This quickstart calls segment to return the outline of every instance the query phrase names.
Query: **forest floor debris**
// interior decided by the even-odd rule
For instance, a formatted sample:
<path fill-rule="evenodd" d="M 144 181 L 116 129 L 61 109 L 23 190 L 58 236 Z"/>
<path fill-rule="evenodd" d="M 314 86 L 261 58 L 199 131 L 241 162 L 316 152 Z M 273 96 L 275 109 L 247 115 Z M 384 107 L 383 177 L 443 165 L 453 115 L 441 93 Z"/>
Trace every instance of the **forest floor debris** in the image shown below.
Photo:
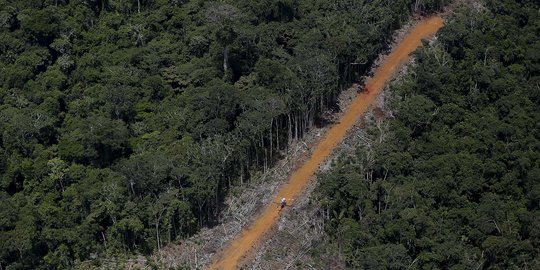
<path fill-rule="evenodd" d="M 329 158 L 334 150 L 342 141 L 348 131 L 356 124 L 359 117 L 363 115 L 374 102 L 378 95 L 384 88 L 386 84 L 400 68 L 401 64 L 408 59 L 412 52 L 422 45 L 421 41 L 433 35 L 443 24 L 442 17 L 434 16 L 420 21 L 403 39 L 392 51 L 385 60 L 376 70 L 373 77 L 368 80 L 361 94 L 357 95 L 353 102 L 336 124 L 331 127 L 314 149 L 310 157 L 298 170 L 293 173 L 286 184 L 280 189 L 277 197 L 286 197 L 293 200 L 299 197 L 306 185 L 310 183 L 310 179 Z M 224 269 L 233 269 L 237 267 L 240 261 L 250 258 L 249 254 L 253 246 L 259 244 L 261 239 L 271 230 L 280 214 L 269 204 L 250 227 L 244 230 L 240 236 L 232 241 L 218 256 L 210 268 Z"/>
<path fill-rule="evenodd" d="M 261 208 L 271 200 L 280 184 L 288 179 L 288 175 L 309 156 L 309 149 L 319 138 L 320 134 L 324 134 L 328 127 L 313 128 L 305 135 L 304 140 L 291 143 L 284 159 L 278 162 L 274 167 L 237 190 L 232 192 L 225 202 L 226 208 L 222 214 L 221 224 L 211 228 L 203 228 L 199 233 L 177 245 L 168 245 L 150 259 L 165 268 L 184 266 L 194 269 L 198 269 L 209 263 L 216 252 L 237 235 L 251 220 Z M 342 93 L 339 99 L 340 112 L 329 115 L 331 121 L 337 119 L 342 115 L 345 108 L 349 107 L 360 85 L 354 85 Z M 294 212 L 303 212 L 302 216 L 307 221 L 314 221 L 313 216 L 319 208 L 309 204 L 308 196 L 301 196 L 295 204 Z M 309 247 L 324 236 L 321 224 L 307 224 L 312 231 L 311 238 L 303 238 L 301 248 Z M 134 268 L 145 264 L 146 259 L 141 257 L 133 263 L 129 264 L 127 268 Z M 371 111 L 355 126 L 362 127 L 375 114 Z M 395 44 L 399 42 L 407 31 L 396 32 Z M 308 195 L 315 185 L 312 181 L 306 191 Z M 377 60 L 375 69 L 384 60 L 384 56 Z M 331 159 L 320 167 L 328 168 L 331 163 Z M 385 95 L 380 95 L 377 103 L 383 102 Z M 280 221 L 278 228 L 289 225 Z M 341 148 L 355 149 L 351 146 Z M 378 105 L 372 108 L 384 107 Z M 413 24 L 404 28 L 409 29 Z"/>
<path fill-rule="evenodd" d="M 153 256 L 152 260 L 166 268 L 185 266 L 191 269 L 199 269 L 209 264 L 214 254 L 240 233 L 243 228 L 250 223 L 260 210 L 272 200 L 281 184 L 287 181 L 289 175 L 294 171 L 309 157 L 310 151 L 316 143 L 329 127 L 325 126 L 319 128 L 313 127 L 306 133 L 303 139 L 291 142 L 282 159 L 267 171 L 255 177 L 244 185 L 233 190 L 225 202 L 226 207 L 221 216 L 221 224 L 211 228 L 203 228 L 200 232 L 176 245 L 169 245 Z M 342 92 L 341 98 L 356 94 L 356 88 L 352 87 Z M 329 121 L 338 118 L 343 111 L 335 113 L 327 113 Z M 146 260 L 141 257 L 140 260 Z"/>
<path fill-rule="evenodd" d="M 245 185 L 232 192 L 225 202 L 227 206 L 222 215 L 221 224 L 211 228 L 204 228 L 196 235 L 184 241 L 178 245 L 169 245 L 153 256 L 151 260 L 167 268 L 182 266 L 198 269 L 209 263 L 213 254 L 223 247 L 231 239 L 240 233 L 243 227 L 251 222 L 251 218 L 265 205 L 269 203 L 281 183 L 285 181 L 290 173 L 309 156 L 309 149 L 319 138 L 320 134 L 324 134 L 328 127 L 317 128 L 313 127 L 306 135 L 304 140 L 291 143 L 284 159 L 280 161 L 271 169 L 257 177 Z M 279 230 L 292 225 L 286 223 L 287 217 L 293 212 L 303 213 L 295 216 L 304 220 L 304 226 L 309 229 L 311 237 L 306 237 L 299 243 L 295 244 L 304 250 L 324 237 L 321 224 L 314 218 L 319 208 L 311 203 L 307 196 L 300 196 L 293 209 L 281 217 L 276 229 Z M 392 116 L 392 112 L 386 112 L 383 106 L 387 95 L 383 92 L 377 99 L 377 105 L 373 106 L 370 110 L 354 127 L 356 136 L 362 132 L 362 128 L 367 124 L 385 116 Z M 355 84 L 340 95 L 339 102 L 340 108 L 348 108 L 360 86 Z M 404 35 L 418 21 L 414 21 L 396 33 L 394 45 L 403 39 Z M 342 144 L 339 151 L 351 151 L 356 147 L 347 144 L 363 143 L 360 141 L 352 139 Z M 333 114 L 327 114 L 327 119 L 331 122 L 340 117 L 344 110 Z M 269 250 L 257 253 L 253 266 L 260 262 L 263 254 L 269 254 Z M 313 180 L 305 191 L 308 195 L 315 188 Z M 324 170 L 330 167 L 332 157 L 320 168 Z M 374 69 L 385 59 L 384 55 L 376 61 Z M 305 252 L 297 250 L 296 255 L 304 256 Z M 270 239 L 265 243 L 270 243 L 274 240 Z M 280 237 L 279 233 L 273 237 Z M 261 251 L 265 248 L 263 243 Z M 141 262 L 146 260 L 140 258 Z M 304 230 L 294 230 L 298 232 Z"/>

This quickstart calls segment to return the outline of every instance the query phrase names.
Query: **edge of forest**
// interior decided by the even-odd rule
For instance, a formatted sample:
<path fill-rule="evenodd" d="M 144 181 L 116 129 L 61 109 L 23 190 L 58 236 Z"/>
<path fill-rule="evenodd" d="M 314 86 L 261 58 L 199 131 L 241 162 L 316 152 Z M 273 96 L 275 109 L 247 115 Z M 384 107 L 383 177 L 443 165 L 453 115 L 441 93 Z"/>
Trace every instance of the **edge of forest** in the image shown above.
<path fill-rule="evenodd" d="M 265 172 L 255 172 L 257 176 L 243 186 L 236 187 L 225 199 L 225 209 L 220 216 L 220 223 L 211 228 L 204 228 L 194 235 L 176 244 L 168 245 L 148 259 L 142 256 L 127 261 L 126 269 L 131 269 L 143 266 L 147 264 L 156 264 L 167 268 L 182 266 L 198 269 L 209 264 L 215 254 L 225 247 L 228 242 L 236 236 L 257 217 L 263 207 L 270 202 L 282 185 L 286 183 L 290 175 L 309 157 L 313 147 L 317 144 L 321 137 L 331 126 L 348 108 L 363 84 L 358 83 L 353 83 L 349 88 L 342 90 L 338 99 L 339 111 L 333 112 L 328 108 L 323 114 L 323 118 L 330 124 L 320 127 L 314 126 L 305 133 L 304 138 L 291 141 L 283 158 Z M 387 57 L 389 52 L 401 41 L 410 29 L 423 19 L 432 15 L 424 15 L 416 14 L 409 17 L 409 21 L 393 34 L 392 42 L 388 46 L 387 50 L 381 53 L 374 62 L 366 76 L 362 78 L 365 82 Z M 361 129 L 365 129 L 374 113 L 373 106 L 366 113 L 347 134 L 344 140 L 332 154 L 318 172 L 324 171 L 329 169 L 334 159 L 342 152 L 349 139 Z M 309 197 L 317 183 L 316 181 L 317 176 L 313 176 L 308 185 L 299 196 L 294 210 L 309 204 Z M 260 257 L 258 249 L 263 246 L 267 246 L 270 237 L 277 229 L 275 225 L 260 241 L 257 245 L 239 264 L 245 263 L 246 258 Z M 457 7 L 464 3 L 473 1 L 457 0 L 445 8 L 441 13 L 437 13 L 445 18 Z M 386 86 L 375 102 L 378 108 L 384 107 L 385 97 L 388 93 Z M 405 71 L 410 64 L 405 64 L 394 75 L 393 81 Z M 413 57 L 408 61 L 414 61 Z"/>

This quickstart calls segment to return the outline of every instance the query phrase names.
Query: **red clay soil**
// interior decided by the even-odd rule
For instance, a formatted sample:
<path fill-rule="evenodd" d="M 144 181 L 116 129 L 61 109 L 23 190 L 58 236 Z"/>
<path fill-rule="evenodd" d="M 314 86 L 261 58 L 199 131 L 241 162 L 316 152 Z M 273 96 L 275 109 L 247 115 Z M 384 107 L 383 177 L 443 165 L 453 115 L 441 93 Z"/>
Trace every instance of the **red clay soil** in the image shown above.
<path fill-rule="evenodd" d="M 373 77 L 367 82 L 364 91 L 358 95 L 338 123 L 332 127 L 318 144 L 309 159 L 296 171 L 290 177 L 289 181 L 283 185 L 274 199 L 263 211 L 261 215 L 248 227 L 243 230 L 234 240 L 217 255 L 209 269 L 234 269 L 238 267 L 239 262 L 257 243 L 269 230 L 275 223 L 280 213 L 279 204 L 280 198 L 287 198 L 288 203 L 292 202 L 298 196 L 319 167 L 330 155 L 333 150 L 343 139 L 347 132 L 357 121 L 373 102 L 384 86 L 394 73 L 409 57 L 412 52 L 422 45 L 421 41 L 437 32 L 444 25 L 441 17 L 435 16 L 421 21 L 410 31 L 385 60 L 376 70 Z"/>

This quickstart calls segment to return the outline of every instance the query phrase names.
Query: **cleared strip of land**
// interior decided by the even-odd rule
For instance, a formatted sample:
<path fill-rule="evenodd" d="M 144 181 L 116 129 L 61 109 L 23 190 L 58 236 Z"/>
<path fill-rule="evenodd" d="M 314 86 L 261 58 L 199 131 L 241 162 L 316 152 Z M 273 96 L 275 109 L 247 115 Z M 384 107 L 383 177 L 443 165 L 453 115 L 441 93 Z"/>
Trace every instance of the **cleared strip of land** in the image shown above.
<path fill-rule="evenodd" d="M 443 18 L 436 16 L 419 22 L 390 53 L 381 66 L 377 68 L 373 76 L 367 83 L 364 92 L 358 95 L 338 123 L 331 128 L 317 145 L 310 158 L 296 171 L 292 174 L 288 182 L 281 188 L 271 204 L 266 207 L 260 216 L 223 250 L 218 255 L 209 269 L 235 269 L 243 256 L 255 246 L 257 242 L 275 223 L 277 218 L 280 214 L 279 207 L 279 199 L 285 197 L 290 203 L 298 196 L 321 164 L 328 158 L 333 150 L 343 139 L 348 130 L 355 124 L 358 119 L 369 107 L 394 73 L 409 57 L 412 52 L 422 45 L 421 41 L 437 32 L 443 25 Z"/>

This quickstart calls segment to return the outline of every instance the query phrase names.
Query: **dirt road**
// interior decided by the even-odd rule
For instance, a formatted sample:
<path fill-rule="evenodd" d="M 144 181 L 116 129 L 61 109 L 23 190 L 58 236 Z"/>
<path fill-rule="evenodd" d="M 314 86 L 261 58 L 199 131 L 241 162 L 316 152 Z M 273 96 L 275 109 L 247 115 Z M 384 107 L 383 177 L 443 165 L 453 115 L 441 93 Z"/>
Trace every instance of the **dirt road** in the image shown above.
<path fill-rule="evenodd" d="M 358 95 L 338 123 L 332 127 L 318 144 L 309 159 L 296 171 L 292 174 L 288 182 L 281 188 L 271 204 L 267 206 L 259 217 L 223 250 L 217 255 L 210 269 L 236 269 L 240 260 L 275 223 L 280 213 L 278 205 L 281 197 L 285 197 L 290 202 L 297 197 L 321 164 L 328 158 L 332 151 L 343 139 L 346 133 L 373 102 L 393 74 L 415 49 L 421 46 L 421 40 L 437 32 L 443 25 L 443 19 L 439 17 L 432 17 L 419 22 L 394 49 L 382 64 L 375 72 L 374 76 L 366 84 L 366 91 Z"/>

